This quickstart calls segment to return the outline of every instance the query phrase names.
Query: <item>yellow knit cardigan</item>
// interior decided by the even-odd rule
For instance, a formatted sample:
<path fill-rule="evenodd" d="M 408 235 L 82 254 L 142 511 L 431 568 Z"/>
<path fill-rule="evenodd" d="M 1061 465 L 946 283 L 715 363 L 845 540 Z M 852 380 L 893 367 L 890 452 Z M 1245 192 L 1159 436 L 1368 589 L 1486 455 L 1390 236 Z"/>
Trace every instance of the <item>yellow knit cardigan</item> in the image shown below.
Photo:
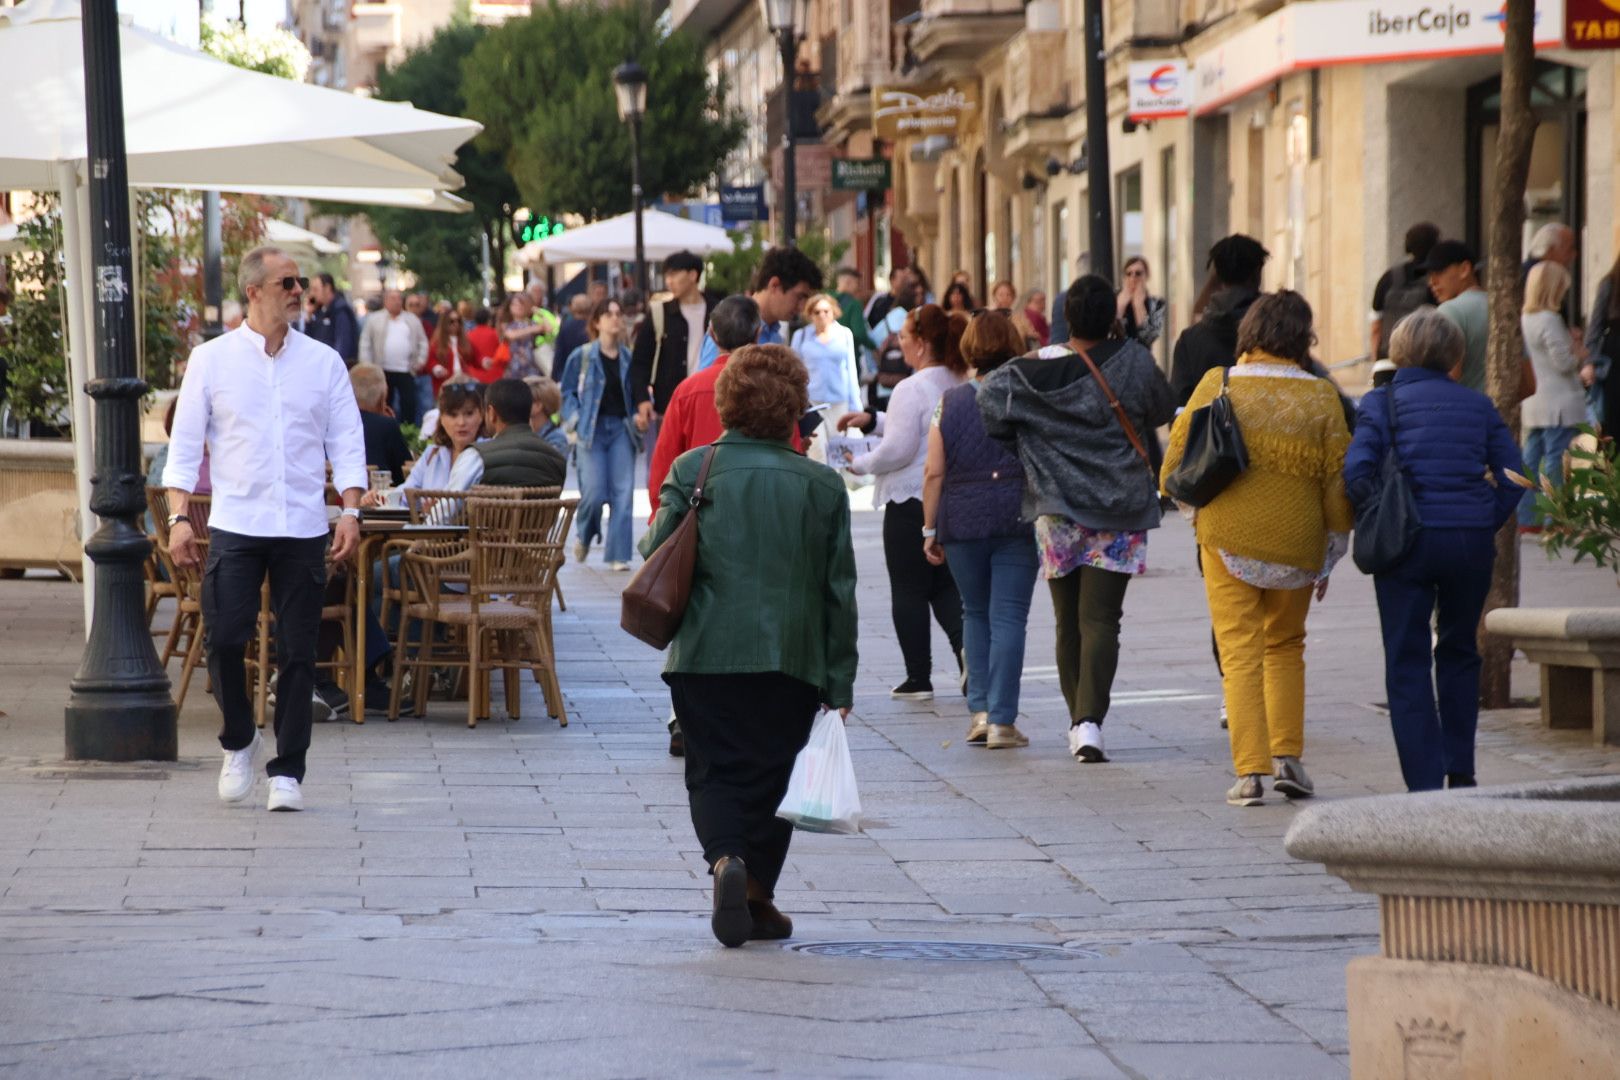
<path fill-rule="evenodd" d="M 1350 436 L 1335 386 L 1325 379 L 1245 376 L 1230 378 L 1228 391 L 1249 459 L 1249 468 L 1206 506 L 1197 511 L 1195 526 L 1198 543 L 1236 555 L 1311 570 L 1323 568 L 1328 532 L 1350 532 L 1354 513 L 1345 495 L 1342 471 Z M 1209 370 L 1174 424 L 1161 475 L 1161 484 L 1183 459 L 1192 412 L 1212 401 L 1222 390 L 1222 370 Z M 1240 356 L 1238 363 L 1297 366 L 1259 351 Z"/>

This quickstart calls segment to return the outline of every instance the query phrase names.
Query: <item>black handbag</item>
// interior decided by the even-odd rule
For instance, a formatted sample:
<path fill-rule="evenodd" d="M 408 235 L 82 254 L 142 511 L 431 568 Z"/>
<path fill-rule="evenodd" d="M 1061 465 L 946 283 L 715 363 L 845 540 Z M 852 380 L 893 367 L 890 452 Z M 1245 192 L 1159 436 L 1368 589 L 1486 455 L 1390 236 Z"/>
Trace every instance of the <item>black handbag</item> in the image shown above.
<path fill-rule="evenodd" d="M 1222 392 L 1207 405 L 1194 411 L 1189 421 L 1184 453 L 1178 465 L 1165 480 L 1165 489 L 1176 501 L 1196 508 L 1206 506 L 1248 468 L 1248 455 L 1228 392 L 1230 369 L 1223 369 Z"/>
<path fill-rule="evenodd" d="M 1422 526 L 1412 488 L 1396 450 L 1396 401 L 1393 384 L 1386 390 L 1389 437 L 1376 487 L 1371 498 L 1356 513 L 1351 556 L 1358 569 L 1367 574 L 1378 574 L 1393 568 L 1408 555 Z"/>

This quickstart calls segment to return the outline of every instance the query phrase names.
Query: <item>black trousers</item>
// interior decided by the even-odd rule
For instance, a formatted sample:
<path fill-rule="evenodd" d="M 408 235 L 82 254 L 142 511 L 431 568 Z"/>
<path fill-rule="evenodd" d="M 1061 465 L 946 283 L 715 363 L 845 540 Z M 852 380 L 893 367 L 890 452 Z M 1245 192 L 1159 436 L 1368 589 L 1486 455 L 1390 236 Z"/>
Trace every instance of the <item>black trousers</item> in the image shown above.
<path fill-rule="evenodd" d="M 389 399 L 397 417 L 404 423 L 419 423 L 421 416 L 427 407 L 418 402 L 418 392 L 416 377 L 406 372 L 384 371 L 385 379 L 388 387 Z"/>
<path fill-rule="evenodd" d="M 710 868 L 722 857 L 740 856 L 767 897 L 773 896 L 791 841 L 792 825 L 774 815 L 788 787 L 796 756 L 805 745 L 820 705 L 818 689 L 781 673 L 717 674 L 666 674 L 676 716 L 685 739 L 685 780 L 694 827 Z"/>
<path fill-rule="evenodd" d="M 932 665 L 929 609 L 949 640 L 953 655 L 959 656 L 962 649 L 962 601 L 948 565 L 932 566 L 923 555 L 922 541 L 923 509 L 920 499 L 886 503 L 883 525 L 883 544 L 891 591 L 891 614 L 908 679 L 931 681 Z"/>
<path fill-rule="evenodd" d="M 255 638 L 261 586 L 268 574 L 276 632 L 276 651 L 279 669 L 274 720 L 278 751 L 267 767 L 268 775 L 304 779 L 306 754 L 311 741 L 314 664 L 326 578 L 325 558 L 328 538 L 264 538 L 235 534 L 215 528 L 211 531 L 201 599 L 210 676 L 223 720 L 220 743 L 225 750 L 241 750 L 253 742 L 255 727 L 244 662 L 246 648 Z"/>

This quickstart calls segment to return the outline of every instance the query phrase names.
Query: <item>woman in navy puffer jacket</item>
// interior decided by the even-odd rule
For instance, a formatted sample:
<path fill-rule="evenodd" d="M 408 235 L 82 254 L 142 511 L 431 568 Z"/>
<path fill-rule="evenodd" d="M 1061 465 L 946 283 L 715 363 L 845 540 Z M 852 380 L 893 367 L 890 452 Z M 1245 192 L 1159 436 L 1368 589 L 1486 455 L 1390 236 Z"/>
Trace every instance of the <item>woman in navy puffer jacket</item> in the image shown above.
<path fill-rule="evenodd" d="M 1492 574 L 1495 532 L 1512 517 L 1524 491 L 1505 477 L 1505 470 L 1522 471 L 1521 456 L 1506 425 L 1487 396 L 1457 384 L 1447 374 L 1464 359 L 1464 339 L 1453 323 L 1433 309 L 1421 309 L 1400 322 L 1391 340 L 1391 357 L 1398 369 L 1391 383 L 1365 395 L 1344 469 L 1347 493 L 1358 511 L 1376 496 L 1377 480 L 1390 433 L 1390 409 L 1394 408 L 1396 452 L 1412 487 L 1422 527 L 1409 555 L 1393 568 L 1374 576 L 1386 661 L 1386 684 L 1393 731 L 1405 783 L 1413 791 L 1473 786 L 1480 669 L 1476 633 Z M 1436 617 L 1436 634 L 1431 638 L 1431 617 Z"/>
<path fill-rule="evenodd" d="M 975 378 L 944 393 L 929 432 L 923 496 L 923 541 L 925 558 L 936 566 L 947 562 L 962 598 L 967 699 L 972 718 L 967 739 L 969 745 L 1002 748 L 1027 746 L 1029 738 L 1016 728 L 1028 614 L 1039 563 L 1032 525 L 1020 519 L 1026 478 L 1018 458 L 987 435 L 976 403 L 980 379 L 1022 352 L 1023 336 L 1007 316 L 993 310 L 973 317 L 959 346 Z"/>

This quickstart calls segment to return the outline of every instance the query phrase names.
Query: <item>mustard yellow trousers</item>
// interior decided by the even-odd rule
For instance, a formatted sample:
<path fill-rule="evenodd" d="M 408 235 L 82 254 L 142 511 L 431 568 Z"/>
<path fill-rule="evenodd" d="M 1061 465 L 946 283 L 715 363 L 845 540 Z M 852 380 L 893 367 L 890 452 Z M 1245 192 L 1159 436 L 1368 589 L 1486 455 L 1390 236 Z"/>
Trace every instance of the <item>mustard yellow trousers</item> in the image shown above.
<path fill-rule="evenodd" d="M 1221 665 L 1231 747 L 1236 775 L 1273 773 L 1272 757 L 1303 756 L 1306 623 L 1313 587 L 1283 590 L 1257 588 L 1230 575 L 1217 549 L 1203 547 L 1202 562 L 1207 596 Z"/>

